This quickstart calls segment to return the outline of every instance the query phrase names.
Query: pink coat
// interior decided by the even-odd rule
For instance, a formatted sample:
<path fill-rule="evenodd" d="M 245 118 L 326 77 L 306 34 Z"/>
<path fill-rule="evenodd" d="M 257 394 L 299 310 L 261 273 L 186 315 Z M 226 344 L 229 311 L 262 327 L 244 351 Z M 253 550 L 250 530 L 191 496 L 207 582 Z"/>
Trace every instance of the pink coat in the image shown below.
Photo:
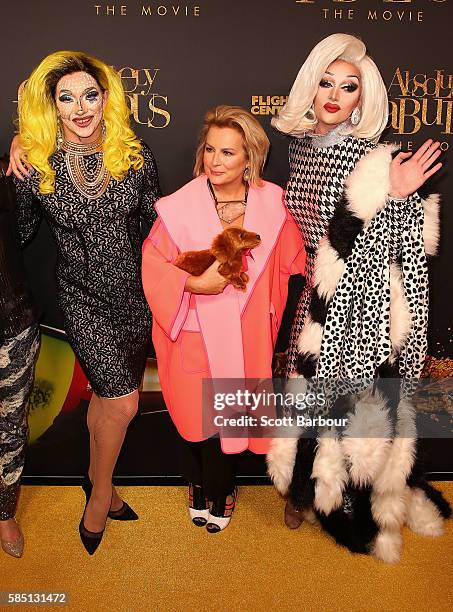
<path fill-rule="evenodd" d="M 219 379 L 272 378 L 271 366 L 273 351 L 286 302 L 288 281 L 291 274 L 304 272 L 305 252 L 299 230 L 284 208 L 282 188 L 265 181 L 263 187 L 250 187 L 243 228 L 261 235 L 261 243 L 248 259 L 248 273 L 250 280 L 244 293 L 228 285 L 220 295 L 196 295 L 183 290 L 188 274 L 172 264 L 180 252 L 210 248 L 211 240 L 223 230 L 208 189 L 206 176 L 199 176 L 173 194 L 160 200 L 156 205 L 159 216 L 143 246 L 143 287 L 153 315 L 153 341 L 157 357 L 159 378 L 168 410 L 181 436 L 190 441 L 200 441 L 208 437 L 202 418 L 202 380 L 209 378 Z M 224 452 L 240 452 L 247 448 L 257 453 L 266 453 L 269 445 L 268 439 L 251 438 L 231 439 L 221 439 Z"/>

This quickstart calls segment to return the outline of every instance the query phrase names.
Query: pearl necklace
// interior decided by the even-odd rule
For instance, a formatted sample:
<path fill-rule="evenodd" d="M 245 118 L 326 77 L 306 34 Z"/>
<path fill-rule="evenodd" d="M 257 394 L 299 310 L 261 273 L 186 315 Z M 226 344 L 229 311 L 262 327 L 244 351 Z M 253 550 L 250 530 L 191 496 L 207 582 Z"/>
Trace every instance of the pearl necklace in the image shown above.
<path fill-rule="evenodd" d="M 104 156 L 102 148 L 103 142 L 102 137 L 95 142 L 86 144 L 80 144 L 64 140 L 60 148 L 64 151 L 64 156 L 67 170 L 72 183 L 81 194 L 88 199 L 95 199 L 101 196 L 106 190 L 111 176 L 104 163 Z M 96 165 L 93 171 L 88 171 L 85 164 L 84 157 L 92 154 L 97 154 Z"/>

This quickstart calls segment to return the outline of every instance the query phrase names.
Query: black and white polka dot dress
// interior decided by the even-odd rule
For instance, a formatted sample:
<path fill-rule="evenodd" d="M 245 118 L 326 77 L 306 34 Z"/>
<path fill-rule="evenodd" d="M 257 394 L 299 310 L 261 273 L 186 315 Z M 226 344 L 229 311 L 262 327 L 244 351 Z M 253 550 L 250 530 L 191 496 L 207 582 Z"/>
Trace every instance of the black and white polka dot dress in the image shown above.
<path fill-rule="evenodd" d="M 293 139 L 289 147 L 290 177 L 287 185 L 285 198 L 286 206 L 299 227 L 305 242 L 307 256 L 305 273 L 306 283 L 299 300 L 291 332 L 287 361 L 287 375 L 291 374 L 295 369 L 297 357 L 297 343 L 309 307 L 313 286 L 314 262 L 319 241 L 326 234 L 328 224 L 334 212 L 336 203 L 341 200 L 345 180 L 352 171 L 359 160 L 375 146 L 370 140 L 341 135 L 342 125 L 325 136 L 309 136 Z"/>
<path fill-rule="evenodd" d="M 100 396 L 112 398 L 128 394 L 138 388 L 142 377 L 151 335 L 151 315 L 143 291 L 141 277 L 141 221 L 149 227 L 157 216 L 153 206 L 160 194 L 156 165 L 151 150 L 143 143 L 144 166 L 138 171 L 130 169 L 122 181 L 110 180 L 106 191 L 96 199 L 88 199 L 77 190 L 68 174 L 63 151 L 58 150 L 50 160 L 56 173 L 55 192 L 45 196 L 38 192 L 36 180 L 15 181 L 18 204 L 18 219 L 22 242 L 26 241 L 36 232 L 42 214 L 46 218 L 54 238 L 57 249 L 57 275 L 58 301 L 63 314 L 67 337 L 95 392 Z M 84 157 L 84 164 L 88 171 L 93 171 L 98 161 L 99 152 Z"/>

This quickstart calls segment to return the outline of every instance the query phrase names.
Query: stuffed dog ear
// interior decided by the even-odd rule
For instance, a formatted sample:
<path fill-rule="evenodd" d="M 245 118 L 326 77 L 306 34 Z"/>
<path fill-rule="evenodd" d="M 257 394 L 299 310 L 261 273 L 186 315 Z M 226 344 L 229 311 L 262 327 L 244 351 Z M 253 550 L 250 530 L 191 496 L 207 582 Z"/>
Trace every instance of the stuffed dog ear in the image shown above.
<path fill-rule="evenodd" d="M 230 239 L 227 233 L 224 232 L 216 237 L 212 243 L 211 252 L 216 258 L 219 262 L 223 263 L 228 261 L 235 253 L 235 248 Z"/>

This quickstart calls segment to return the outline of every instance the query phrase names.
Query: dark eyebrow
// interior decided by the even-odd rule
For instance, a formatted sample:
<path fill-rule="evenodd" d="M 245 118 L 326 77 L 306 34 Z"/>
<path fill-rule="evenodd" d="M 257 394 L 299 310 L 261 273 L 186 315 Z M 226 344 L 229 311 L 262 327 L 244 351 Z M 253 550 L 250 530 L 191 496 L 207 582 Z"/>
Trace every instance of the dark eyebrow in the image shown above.
<path fill-rule="evenodd" d="M 87 88 L 82 92 L 82 95 L 88 92 L 88 91 L 95 90 L 97 93 L 98 91 L 99 90 L 95 87 L 97 86 L 91 86 Z M 72 94 L 72 91 L 67 89 L 61 89 L 60 91 L 60 95 L 62 93 L 67 93 Z"/>
<path fill-rule="evenodd" d="M 355 78 L 359 80 L 360 80 L 360 77 L 356 75 L 347 75 L 346 79 L 347 78 Z M 326 70 L 325 73 L 331 76 L 335 76 L 334 74 Z"/>

